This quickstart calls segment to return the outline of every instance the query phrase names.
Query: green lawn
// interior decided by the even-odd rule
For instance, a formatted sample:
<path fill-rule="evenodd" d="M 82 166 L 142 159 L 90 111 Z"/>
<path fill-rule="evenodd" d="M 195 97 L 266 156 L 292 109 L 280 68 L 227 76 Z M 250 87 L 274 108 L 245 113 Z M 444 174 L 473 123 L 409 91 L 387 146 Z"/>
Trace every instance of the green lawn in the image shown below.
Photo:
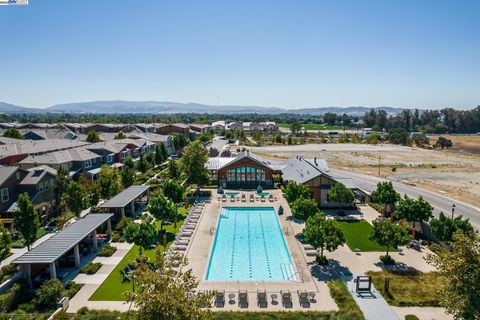
<path fill-rule="evenodd" d="M 358 221 L 338 221 L 343 231 L 347 244 L 352 251 L 356 248 L 360 249 L 362 252 L 377 251 L 381 252 L 386 251 L 386 248 L 377 244 L 369 239 L 369 237 L 373 228 L 368 222 L 364 220 Z M 395 251 L 394 249 L 390 248 L 390 251 Z"/>
<path fill-rule="evenodd" d="M 132 289 L 132 282 L 122 282 L 123 278 L 121 271 L 126 265 L 134 262 L 139 253 L 139 247 L 135 245 L 127 254 L 88 300 L 94 301 L 125 301 L 124 293 Z M 164 226 L 164 228 L 167 232 L 167 238 L 168 242 L 165 251 L 169 248 L 174 239 L 175 235 L 181 227 L 184 221 L 178 221 L 176 230 L 173 228 L 173 224 Z M 155 259 L 155 249 L 145 250 L 143 254 L 152 260 Z M 178 212 L 184 216 L 186 211 L 184 208 L 180 208 Z M 159 229 L 160 224 L 156 222 L 157 229 Z M 161 240 L 159 242 L 161 245 Z M 161 248 L 163 250 L 162 245 Z"/>
<path fill-rule="evenodd" d="M 385 270 L 376 272 L 370 271 L 366 273 L 371 276 L 376 289 L 381 292 L 385 299 L 390 305 L 402 307 L 413 306 L 425 307 L 430 306 L 435 307 L 439 306 L 439 298 L 436 293 L 441 289 L 443 279 L 435 272 L 426 273 L 418 272 L 402 273 L 386 271 Z M 390 281 L 389 293 L 383 292 L 385 279 L 389 277 Z"/>

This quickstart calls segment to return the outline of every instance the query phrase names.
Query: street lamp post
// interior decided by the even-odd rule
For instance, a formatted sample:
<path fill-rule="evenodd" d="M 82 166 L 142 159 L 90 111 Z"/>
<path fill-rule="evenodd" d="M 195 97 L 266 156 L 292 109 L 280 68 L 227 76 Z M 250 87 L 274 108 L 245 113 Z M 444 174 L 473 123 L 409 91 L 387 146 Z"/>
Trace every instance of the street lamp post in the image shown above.
<path fill-rule="evenodd" d="M 453 221 L 454 215 L 454 213 L 456 206 L 454 202 L 452 205 L 452 211 L 451 218 Z"/>

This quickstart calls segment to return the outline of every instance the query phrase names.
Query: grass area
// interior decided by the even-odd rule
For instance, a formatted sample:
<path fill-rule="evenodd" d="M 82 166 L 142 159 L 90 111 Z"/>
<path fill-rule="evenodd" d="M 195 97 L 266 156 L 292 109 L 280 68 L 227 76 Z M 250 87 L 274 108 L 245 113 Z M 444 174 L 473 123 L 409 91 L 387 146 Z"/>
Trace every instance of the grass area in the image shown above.
<path fill-rule="evenodd" d="M 94 301 L 121 301 L 125 300 L 124 295 L 125 292 L 132 290 L 132 282 L 123 282 L 123 277 L 120 271 L 129 264 L 133 263 L 139 254 L 139 247 L 135 245 L 127 254 L 92 295 L 89 300 Z M 168 250 L 174 239 L 175 235 L 181 227 L 184 221 L 179 221 L 175 230 L 173 224 L 164 226 L 164 229 L 167 233 L 167 247 L 164 249 L 161 245 L 162 250 Z M 143 254 L 152 260 L 155 259 L 155 248 L 143 251 Z M 178 212 L 183 216 L 185 216 L 187 209 L 181 207 Z M 156 224 L 157 230 L 161 226 L 157 220 Z"/>
<path fill-rule="evenodd" d="M 419 320 L 419 318 L 417 316 L 413 315 L 409 314 L 411 315 L 406 315 L 405 318 L 405 320 Z"/>
<path fill-rule="evenodd" d="M 369 239 L 371 233 L 373 228 L 368 222 L 364 220 L 358 221 L 338 221 L 343 231 L 347 244 L 352 251 L 356 248 L 360 249 L 363 252 L 380 252 L 387 251 L 385 247 L 378 244 Z M 390 251 L 396 251 L 391 248 Z"/>
<path fill-rule="evenodd" d="M 381 292 L 385 299 L 390 305 L 402 307 L 411 306 L 420 306 L 418 307 L 431 306 L 435 307 L 439 305 L 439 299 L 437 296 L 437 291 L 441 288 L 442 282 L 442 278 L 437 273 L 433 272 L 428 273 L 416 272 L 402 273 L 387 271 L 375 271 L 377 272 L 370 271 L 366 273 L 372 277 L 373 283 L 377 289 Z M 389 293 L 384 292 L 384 287 L 385 277 L 390 279 Z"/>

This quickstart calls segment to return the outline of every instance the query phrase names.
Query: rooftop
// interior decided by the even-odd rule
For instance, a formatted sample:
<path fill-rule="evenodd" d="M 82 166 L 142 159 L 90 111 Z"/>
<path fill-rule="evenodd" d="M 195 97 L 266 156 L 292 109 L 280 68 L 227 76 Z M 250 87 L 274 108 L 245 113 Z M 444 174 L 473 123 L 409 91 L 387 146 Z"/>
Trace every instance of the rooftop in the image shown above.
<path fill-rule="evenodd" d="M 109 200 L 100 205 L 100 208 L 122 208 L 126 206 L 133 200 L 149 189 L 149 186 L 131 186 Z"/>

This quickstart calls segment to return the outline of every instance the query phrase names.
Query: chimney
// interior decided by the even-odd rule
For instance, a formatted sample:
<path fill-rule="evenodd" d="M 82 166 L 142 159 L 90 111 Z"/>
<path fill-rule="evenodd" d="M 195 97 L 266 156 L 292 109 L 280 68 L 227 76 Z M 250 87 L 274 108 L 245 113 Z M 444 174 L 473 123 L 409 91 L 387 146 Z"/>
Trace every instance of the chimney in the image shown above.
<path fill-rule="evenodd" d="M 315 156 L 314 158 L 314 162 L 316 166 L 318 166 L 317 162 L 317 158 Z"/>

